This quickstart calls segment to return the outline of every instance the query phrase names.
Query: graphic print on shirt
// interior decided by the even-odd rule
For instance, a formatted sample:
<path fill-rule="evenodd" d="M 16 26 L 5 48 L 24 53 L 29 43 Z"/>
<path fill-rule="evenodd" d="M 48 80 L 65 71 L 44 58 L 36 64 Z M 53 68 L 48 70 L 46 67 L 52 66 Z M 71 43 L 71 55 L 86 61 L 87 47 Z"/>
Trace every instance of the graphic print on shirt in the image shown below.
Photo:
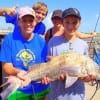
<path fill-rule="evenodd" d="M 66 49 L 62 50 L 61 54 L 66 54 L 64 53 L 72 52 L 73 51 L 74 53 L 73 45 L 72 47 L 72 42 L 70 42 L 69 41 L 68 46 L 69 44 L 68 49 L 64 50 Z"/>
<path fill-rule="evenodd" d="M 33 52 L 28 49 L 22 49 L 22 50 L 18 52 L 17 57 L 16 55 L 17 60 L 18 62 L 18 60 L 22 62 L 23 66 L 27 67 L 28 66 L 29 66 L 35 62 L 35 56 Z"/>

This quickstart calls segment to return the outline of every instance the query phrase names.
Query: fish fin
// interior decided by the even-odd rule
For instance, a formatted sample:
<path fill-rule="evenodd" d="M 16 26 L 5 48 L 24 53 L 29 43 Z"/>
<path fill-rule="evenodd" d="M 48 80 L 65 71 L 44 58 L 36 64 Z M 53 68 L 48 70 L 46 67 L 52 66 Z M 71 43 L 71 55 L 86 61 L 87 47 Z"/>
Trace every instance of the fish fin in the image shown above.
<path fill-rule="evenodd" d="M 6 82 L 1 85 L 0 84 L 0 88 L 5 86 L 10 83 L 8 81 Z"/>
<path fill-rule="evenodd" d="M 74 77 L 68 76 L 66 79 L 65 84 L 65 88 L 68 88 L 72 86 L 78 79 L 78 77 Z"/>
<path fill-rule="evenodd" d="M 11 84 L 9 85 L 10 87 L 10 91 L 9 95 L 16 91 L 21 85 L 21 80 L 15 76 L 7 76 L 9 77 L 4 77 L 8 79 L 7 82 L 6 82 L 0 86 L 2 87 L 8 84 Z"/>
<path fill-rule="evenodd" d="M 5 86 L 9 84 L 9 80 L 6 81 L 6 82 L 1 85 L 0 84 L 0 88 Z M 10 77 L 3 77 L 8 79 Z"/>

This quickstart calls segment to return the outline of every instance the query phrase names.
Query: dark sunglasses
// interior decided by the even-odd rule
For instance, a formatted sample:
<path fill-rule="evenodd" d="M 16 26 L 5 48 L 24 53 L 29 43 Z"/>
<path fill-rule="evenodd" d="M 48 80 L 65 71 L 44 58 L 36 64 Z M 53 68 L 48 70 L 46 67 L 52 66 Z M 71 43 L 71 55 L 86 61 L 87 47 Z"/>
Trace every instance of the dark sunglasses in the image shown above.
<path fill-rule="evenodd" d="M 57 16 L 53 17 L 52 16 L 52 20 L 62 20 L 62 18 Z"/>

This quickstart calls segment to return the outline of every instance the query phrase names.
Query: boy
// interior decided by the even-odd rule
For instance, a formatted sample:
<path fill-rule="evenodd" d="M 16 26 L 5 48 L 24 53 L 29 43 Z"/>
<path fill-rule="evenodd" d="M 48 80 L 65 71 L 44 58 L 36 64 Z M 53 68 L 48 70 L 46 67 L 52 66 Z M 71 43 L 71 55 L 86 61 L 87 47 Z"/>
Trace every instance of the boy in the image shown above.
<path fill-rule="evenodd" d="M 46 28 L 43 22 L 42 22 L 45 18 L 47 16 L 48 10 L 47 5 L 45 3 L 41 2 L 38 2 L 34 4 L 32 8 L 35 10 L 36 15 L 36 19 L 37 23 L 34 30 L 34 33 L 36 33 L 42 36 L 44 36 L 45 30 Z M 17 19 L 17 14 L 16 10 L 17 6 L 10 8 L 0 8 L 0 14 L 1 16 L 5 16 L 6 20 L 7 23 L 11 23 L 14 24 L 14 31 L 18 32 L 19 30 L 20 32 L 19 24 L 18 26 Z"/>

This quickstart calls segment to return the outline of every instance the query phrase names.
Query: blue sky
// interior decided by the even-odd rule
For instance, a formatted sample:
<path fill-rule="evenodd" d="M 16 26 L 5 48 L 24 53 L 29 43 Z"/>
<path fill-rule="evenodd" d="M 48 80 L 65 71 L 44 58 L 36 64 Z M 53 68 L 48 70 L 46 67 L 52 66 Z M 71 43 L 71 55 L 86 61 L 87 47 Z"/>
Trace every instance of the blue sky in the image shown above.
<path fill-rule="evenodd" d="M 45 25 L 46 23 L 47 29 L 51 27 L 52 25 L 52 23 L 50 21 L 50 17 L 52 13 L 53 10 L 57 9 L 61 9 L 63 10 L 70 7 L 74 7 L 78 9 L 80 11 L 82 18 L 81 25 L 79 29 L 79 31 L 84 32 L 90 32 L 94 31 L 94 30 L 98 16 L 100 12 L 100 0 L 0 0 L 1 4 L 0 2 L 0 7 L 11 7 L 17 4 L 19 5 L 19 7 L 25 6 L 29 6 L 32 7 L 34 3 L 35 3 L 39 1 L 43 2 L 47 4 L 49 10 L 48 15 L 44 21 Z M 10 26 L 14 27 L 11 24 L 7 24 L 5 21 L 4 17 L 0 17 L 0 28 L 8 28 L 6 27 Z M 100 32 L 100 20 L 99 20 L 96 30 L 98 32 Z"/>

